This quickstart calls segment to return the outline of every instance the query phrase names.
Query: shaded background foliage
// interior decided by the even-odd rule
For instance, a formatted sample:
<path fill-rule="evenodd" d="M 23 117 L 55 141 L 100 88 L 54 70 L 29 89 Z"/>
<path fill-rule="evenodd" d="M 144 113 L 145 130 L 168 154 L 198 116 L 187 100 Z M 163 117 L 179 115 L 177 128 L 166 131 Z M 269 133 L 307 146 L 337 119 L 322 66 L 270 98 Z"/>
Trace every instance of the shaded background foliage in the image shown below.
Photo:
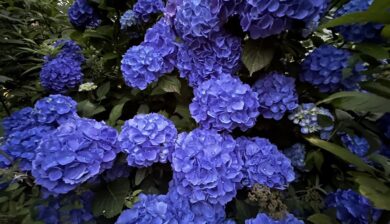
<path fill-rule="evenodd" d="M 352 43 L 344 41 L 341 35 L 331 29 L 319 29 L 311 35 L 304 38 L 295 30 L 259 40 L 245 39 L 242 58 L 243 65 L 238 74 L 243 81 L 251 85 L 270 71 L 286 72 L 293 77 L 299 77 L 301 62 L 308 52 L 326 43 L 349 49 L 354 53 L 343 73 L 344 78 L 350 76 L 356 60 L 365 62 L 369 65 L 365 73 L 375 77 L 361 84 L 365 92 L 341 92 L 330 95 L 319 92 L 307 83 L 296 82 L 299 102 L 315 102 L 331 110 L 337 122 L 324 118 L 319 120 L 323 126 L 334 125 L 330 141 L 323 141 L 314 136 L 303 136 L 299 128 L 285 117 L 279 121 L 258 118 L 256 125 L 246 133 L 235 129 L 232 136 L 265 137 L 282 149 L 288 148 L 297 142 L 306 143 L 306 166 L 301 178 L 280 195 L 262 191 L 258 194 L 269 194 L 278 209 L 264 208 L 264 202 L 258 199 L 248 200 L 248 190 L 239 191 L 237 196 L 227 207 L 227 214 L 240 222 L 255 216 L 258 211 L 276 213 L 286 208 L 313 223 L 336 223 L 334 211 L 323 211 L 325 194 L 340 188 L 354 188 L 372 201 L 376 208 L 384 209 L 379 223 L 388 223 L 390 215 L 390 159 L 378 153 L 381 145 L 388 144 L 375 122 L 384 112 L 390 112 L 390 66 L 382 61 L 389 58 L 390 45 L 386 43 Z M 39 73 L 43 63 L 43 56 L 54 54 L 59 50 L 51 46 L 57 39 L 73 39 L 82 47 L 86 62 L 83 66 L 84 82 L 92 82 L 98 87 L 91 91 L 70 90 L 68 94 L 78 102 L 78 111 L 80 116 L 104 121 L 118 129 L 129 119 L 140 113 L 156 112 L 164 115 L 173 121 L 179 132 L 193 130 L 196 126 L 188 108 L 193 96 L 192 89 L 185 80 L 180 78 L 176 70 L 148 86 L 143 92 L 125 85 L 120 69 L 120 60 L 129 47 L 141 43 L 145 32 L 154 22 L 156 18 L 147 23 L 131 28 L 130 33 L 120 30 L 120 16 L 136 2 L 132 1 L 94 0 L 89 2 L 98 9 L 102 23 L 97 29 L 76 30 L 68 21 L 67 10 L 72 2 L 66 1 L 34 0 L 0 0 L 0 77 L 1 117 L 7 116 L 12 112 L 34 103 L 49 94 L 39 85 Z M 140 192 L 161 194 L 167 192 L 169 180 L 173 177 L 169 165 L 157 164 L 151 167 L 130 170 L 129 178 L 117 180 L 96 186 L 82 186 L 96 193 L 92 209 L 99 223 L 112 223 L 123 209 L 132 206 Z M 35 205 L 48 202 L 39 198 L 39 188 L 35 186 L 32 177 L 19 171 L 14 165 L 10 170 L 0 172 L 3 182 L 17 180 L 0 193 L 0 212 L 3 217 L 19 222 L 32 223 L 37 213 Z M 321 28 L 327 28 L 349 22 L 379 22 L 386 25 L 381 34 L 386 38 L 390 37 L 390 15 L 383 10 L 388 2 L 384 0 L 376 0 L 368 11 L 332 20 L 333 12 L 346 2 L 336 0 L 331 3 L 330 10 L 325 17 Z M 357 134 L 366 138 L 370 146 L 368 158 L 378 164 L 374 166 L 348 151 L 336 134 L 338 132 Z M 225 26 L 229 31 L 241 37 L 245 36 L 236 18 L 232 18 Z M 77 207 L 80 202 L 75 202 L 70 205 Z M 125 161 L 124 155 L 117 160 Z"/>

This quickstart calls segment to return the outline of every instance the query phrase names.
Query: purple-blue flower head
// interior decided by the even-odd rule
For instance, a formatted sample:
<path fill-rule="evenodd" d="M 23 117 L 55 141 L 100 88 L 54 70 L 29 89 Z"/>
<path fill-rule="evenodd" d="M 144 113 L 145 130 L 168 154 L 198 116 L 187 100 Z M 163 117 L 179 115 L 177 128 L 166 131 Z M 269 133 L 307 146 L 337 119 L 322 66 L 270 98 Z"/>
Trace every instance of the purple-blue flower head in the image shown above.
<path fill-rule="evenodd" d="M 58 40 L 55 44 L 54 42 L 54 47 L 59 47 L 61 46 L 60 52 L 55 56 L 58 57 L 67 57 L 71 58 L 75 61 L 80 63 L 81 64 L 85 62 L 85 59 L 83 55 L 81 47 L 75 42 L 72 40 Z M 51 59 L 47 57 L 44 59 L 49 60 Z"/>
<path fill-rule="evenodd" d="M 301 81 L 309 83 L 318 88 L 320 92 L 334 92 L 339 88 L 343 78 L 343 70 L 348 67 L 348 62 L 351 56 L 350 52 L 346 50 L 342 49 L 338 49 L 330 45 L 322 45 L 309 54 L 304 60 L 302 64 L 302 70 L 300 76 Z"/>
<path fill-rule="evenodd" d="M 133 7 L 133 11 L 139 21 L 148 22 L 153 14 L 161 13 L 164 7 L 164 4 L 162 0 L 137 0 L 137 1 Z"/>
<path fill-rule="evenodd" d="M 335 27 L 335 30 L 341 34 L 345 40 L 353 42 L 378 42 L 382 40 L 381 36 L 381 32 L 384 26 L 383 24 L 375 23 L 360 23 L 356 24 L 346 25 Z M 344 5 L 335 13 L 335 17 L 339 17 L 348 14 L 358 12 L 366 11 L 372 3 L 372 0 L 351 0 Z"/>
<path fill-rule="evenodd" d="M 258 115 L 259 102 L 257 93 L 253 92 L 249 85 L 242 83 L 240 79 L 227 75 L 221 75 L 220 77 L 211 79 L 204 82 L 194 89 L 194 97 L 190 106 L 190 111 L 192 116 L 200 126 L 207 129 L 224 130 L 231 131 L 237 127 L 244 131 L 254 126 Z"/>
<path fill-rule="evenodd" d="M 264 118 L 271 119 L 280 120 L 284 115 L 286 111 L 292 111 L 298 107 L 298 96 L 296 92 L 295 85 L 295 79 L 276 72 L 271 72 L 273 73 L 268 74 L 263 78 L 259 79 L 253 86 L 253 91 L 257 92 L 260 104 L 260 113 Z"/>
<path fill-rule="evenodd" d="M 297 143 L 288 148 L 282 151 L 287 158 L 289 158 L 293 167 L 299 170 L 304 171 L 305 169 L 305 158 L 306 152 L 305 145 L 300 143 Z"/>
<path fill-rule="evenodd" d="M 307 27 L 311 28 L 317 25 L 321 15 L 327 7 L 328 1 L 326 0 L 319 0 L 315 1 L 309 0 L 281 1 L 283 0 L 246 0 L 248 1 L 243 1 L 239 7 L 238 11 L 240 15 L 240 23 L 244 31 L 248 31 L 252 39 L 264 38 L 269 36 L 278 34 L 290 28 L 294 22 L 301 21 L 305 23 Z"/>
<path fill-rule="evenodd" d="M 235 197 L 238 186 L 242 178 L 242 162 L 239 156 L 235 150 L 236 144 L 235 140 L 228 134 L 222 135 L 213 130 L 196 129 L 188 133 L 181 133 L 178 138 L 175 149 L 172 155 L 173 179 L 175 183 L 177 192 L 184 197 L 188 197 L 191 203 L 202 202 L 224 205 L 230 201 Z"/>
<path fill-rule="evenodd" d="M 138 19 L 136 15 L 133 10 L 128 10 L 122 15 L 120 19 L 121 29 L 124 30 L 128 29 L 129 28 L 138 23 L 137 19 Z"/>
<path fill-rule="evenodd" d="M 223 74 L 234 74 L 241 67 L 241 41 L 239 38 L 224 32 L 219 32 L 210 36 L 210 38 L 195 38 L 187 40 L 180 45 L 177 57 L 177 66 L 180 73 L 180 77 L 188 79 L 189 85 L 195 87 L 199 85 L 203 82 L 213 77 L 217 77 Z"/>
<path fill-rule="evenodd" d="M 16 131 L 21 131 L 25 130 L 34 126 L 36 122 L 35 121 L 32 117 L 32 114 L 33 108 L 29 107 L 25 107 L 25 108 L 19 110 L 11 114 L 12 115 L 3 119 L 2 124 L 5 133 L 5 137 L 10 134 Z"/>
<path fill-rule="evenodd" d="M 116 144 L 117 131 L 103 123 L 88 119 L 81 118 L 65 122 L 49 135 L 44 136 L 41 143 L 38 148 L 36 157 L 33 162 L 32 174 L 35 178 L 36 184 L 41 185 L 53 194 L 63 194 L 68 192 L 112 166 L 119 149 Z"/>
<path fill-rule="evenodd" d="M 360 157 L 365 157 L 367 154 L 370 147 L 369 143 L 368 142 L 364 137 L 360 137 L 356 135 L 342 134 L 341 136 L 341 140 L 344 146 L 349 149 L 349 151 Z"/>
<path fill-rule="evenodd" d="M 35 104 L 32 113 L 33 118 L 39 123 L 56 127 L 60 124 L 66 121 L 73 119 L 78 118 L 77 111 L 77 102 L 70 97 L 58 94 L 54 95 L 51 95 L 42 99 L 38 100 Z"/>
<path fill-rule="evenodd" d="M 71 6 L 68 11 L 68 15 L 69 19 L 73 26 L 74 26 L 81 29 L 88 28 L 95 28 L 99 26 L 101 22 L 101 21 L 97 12 L 90 4 L 89 6 L 88 0 L 75 0 L 73 4 Z"/>
<path fill-rule="evenodd" d="M 357 193 L 352 190 L 340 190 L 340 189 L 335 192 L 328 195 L 325 203 L 327 208 L 332 208 L 336 209 L 337 219 L 343 224 L 348 224 L 352 223 L 357 224 L 365 224 L 374 223 L 378 220 L 381 215 L 381 211 L 373 207 L 373 204 L 365 197 Z"/>
<path fill-rule="evenodd" d="M 256 217 L 256 218 L 249 219 L 245 221 L 245 224 L 304 224 L 304 222 L 300 220 L 299 220 L 291 214 L 287 214 L 287 216 L 280 220 L 276 220 L 268 216 L 267 214 L 263 213 L 259 213 Z"/>
<path fill-rule="evenodd" d="M 172 121 L 157 113 L 152 113 L 150 114 L 140 114 L 129 120 L 122 126 L 122 130 L 118 137 L 119 144 L 123 152 L 128 153 L 127 161 L 130 166 L 139 167 L 146 167 L 150 166 L 154 163 L 159 163 L 157 162 L 165 163 L 170 160 L 177 136 L 177 131 Z"/>
<path fill-rule="evenodd" d="M 151 83 L 155 81 L 164 74 L 164 61 L 161 56 L 160 52 L 156 51 L 152 46 L 142 45 L 131 47 L 125 54 L 121 62 L 121 68 L 124 79 L 127 85 L 131 87 L 137 88 L 143 91 Z"/>
<path fill-rule="evenodd" d="M 243 186 L 251 187 L 257 183 L 268 186 L 268 187 L 278 189 L 286 189 L 289 183 L 295 179 L 295 174 L 290 160 L 282 153 L 278 150 L 276 146 L 271 143 L 267 139 L 258 137 L 252 138 L 241 137 L 236 140 L 237 144 L 236 149 L 239 153 L 244 163 L 242 170 L 244 176 L 242 182 Z"/>

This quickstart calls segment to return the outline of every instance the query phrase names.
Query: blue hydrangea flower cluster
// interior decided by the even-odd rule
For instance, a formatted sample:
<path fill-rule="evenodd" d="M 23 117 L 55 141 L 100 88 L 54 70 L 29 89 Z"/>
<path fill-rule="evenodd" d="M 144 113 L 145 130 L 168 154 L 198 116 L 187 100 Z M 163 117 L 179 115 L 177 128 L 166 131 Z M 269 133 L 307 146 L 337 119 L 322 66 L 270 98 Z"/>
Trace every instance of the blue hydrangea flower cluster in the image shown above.
<path fill-rule="evenodd" d="M 388 139 L 390 139 L 390 113 L 385 113 L 377 122 L 377 123 L 384 136 Z"/>
<path fill-rule="evenodd" d="M 95 28 L 99 26 L 101 22 L 101 21 L 97 12 L 88 2 L 87 0 L 75 0 L 75 1 L 71 6 L 68 11 L 68 15 L 69 19 L 73 26 L 74 26 L 81 29 L 88 28 Z"/>
<path fill-rule="evenodd" d="M 244 163 L 242 171 L 244 176 L 242 182 L 243 186 L 251 187 L 257 183 L 273 188 L 280 189 L 285 189 L 291 181 L 292 182 L 295 178 L 295 174 L 291 162 L 284 154 L 279 151 L 276 146 L 271 143 L 266 139 L 257 137 L 253 138 L 241 137 L 237 139 L 237 149 Z"/>
<path fill-rule="evenodd" d="M 342 80 L 343 76 L 343 70 L 348 66 L 348 62 L 351 56 L 350 52 L 346 50 L 342 49 L 337 49 L 336 47 L 329 45 L 322 45 L 311 53 L 306 57 L 302 64 L 302 70 L 300 76 L 301 81 L 309 83 L 318 88 L 320 92 L 332 92 L 338 89 Z"/>
<path fill-rule="evenodd" d="M 365 23 L 361 24 L 344 25 L 336 27 L 335 30 L 341 34 L 342 34 L 345 40 L 355 42 L 367 42 L 365 41 L 374 42 L 378 42 L 382 40 L 381 35 L 381 31 L 384 26 L 383 24 L 373 23 Z M 350 13 L 366 11 L 372 3 L 372 0 L 351 0 L 340 8 L 340 9 L 335 12 L 335 17 L 339 17 Z"/>
<path fill-rule="evenodd" d="M 260 113 L 264 118 L 271 119 L 280 120 L 284 115 L 286 111 L 292 111 L 298 107 L 298 96 L 295 89 L 295 79 L 276 72 L 271 72 L 273 73 L 268 74 L 263 78 L 258 80 L 253 86 L 253 90 L 258 93 L 259 100 L 260 104 Z"/>
<path fill-rule="evenodd" d="M 163 8 L 164 8 L 164 4 L 162 0 L 138 0 L 133 7 L 133 11 L 136 16 L 140 21 L 147 22 L 149 21 L 151 16 L 160 12 L 162 12 Z"/>
<path fill-rule="evenodd" d="M 367 67 L 363 65 L 365 64 L 359 63 L 357 64 L 356 64 L 352 70 L 352 74 L 351 74 L 347 77 L 346 77 L 341 81 L 342 89 L 346 91 L 363 91 L 360 85 L 361 82 L 368 81 L 370 77 L 364 74 L 363 72 L 367 70 Z"/>
<path fill-rule="evenodd" d="M 50 134 L 43 137 L 42 141 L 37 150 L 37 155 L 33 162 L 32 174 L 35 178 L 35 182 L 44 187 L 53 194 L 64 194 L 74 189 L 80 184 L 110 168 L 119 150 L 116 144 L 117 133 L 116 130 L 108 126 L 103 123 L 88 119 L 80 118 L 69 122 L 65 122 Z"/>
<path fill-rule="evenodd" d="M 268 215 L 264 213 L 260 213 L 255 217 L 257 218 L 250 219 L 245 221 L 245 224 L 304 224 L 304 222 L 300 220 L 299 220 L 291 214 L 286 214 L 288 215 L 284 218 L 280 220 L 276 220 L 268 216 Z"/>
<path fill-rule="evenodd" d="M 375 222 L 378 220 L 381 214 L 381 211 L 373 207 L 372 203 L 368 199 L 352 190 L 337 190 L 337 191 L 328 195 L 326 199 L 326 206 L 329 208 L 335 208 L 337 213 L 337 219 L 343 224 L 355 223 L 358 224 L 367 224 Z"/>
<path fill-rule="evenodd" d="M 203 82 L 213 77 L 217 77 L 223 74 L 233 74 L 241 67 L 241 39 L 222 31 L 209 36 L 211 38 L 198 38 L 190 39 L 181 44 L 177 56 L 177 66 L 180 73 L 180 77 L 188 79 L 189 85 L 195 87 L 199 85 Z"/>
<path fill-rule="evenodd" d="M 365 157 L 367 154 L 370 147 L 369 143 L 368 142 L 364 137 L 360 137 L 356 135 L 350 136 L 352 135 L 346 134 L 342 134 L 341 136 L 341 140 L 345 147 L 349 149 L 351 152 L 360 157 Z"/>
<path fill-rule="evenodd" d="M 280 33 L 290 28 L 295 21 L 301 21 L 305 23 L 307 27 L 313 28 L 318 22 L 322 13 L 327 8 L 328 0 L 322 0 L 314 1 L 308 0 L 286 1 L 274 0 L 252 0 L 248 1 L 243 1 L 238 10 L 240 15 L 240 23 L 244 31 L 248 31 L 252 39 L 263 38 Z"/>
<path fill-rule="evenodd" d="M 217 78 L 213 78 L 200 84 L 194 91 L 194 97 L 190 106 L 190 111 L 193 118 L 199 123 L 201 127 L 208 129 L 224 130 L 231 131 L 237 127 L 244 131 L 254 126 L 256 122 L 256 119 L 259 114 L 258 110 L 259 106 L 258 97 L 257 93 L 253 92 L 249 85 L 243 83 L 238 78 L 227 75 L 223 75 Z"/>
<path fill-rule="evenodd" d="M 33 108 L 29 107 L 27 107 L 10 114 L 12 115 L 3 119 L 2 124 L 5 133 L 5 137 L 12 133 L 18 131 L 22 131 L 26 129 L 30 128 L 35 124 L 35 120 L 33 119 L 32 118 L 31 113 L 32 115 Z"/>
<path fill-rule="evenodd" d="M 122 151 L 128 154 L 127 161 L 130 166 L 139 167 L 147 167 L 158 162 L 165 163 L 170 159 L 177 136 L 177 131 L 172 121 L 157 113 L 153 113 L 149 114 L 140 114 L 129 120 L 122 126 L 122 130 L 118 137 L 118 141 Z"/>
<path fill-rule="evenodd" d="M 317 107 L 314 103 L 307 103 L 301 105 L 290 114 L 288 118 L 293 121 L 294 124 L 298 124 L 301 128 L 301 133 L 305 134 L 309 134 L 317 132 L 320 132 L 322 139 L 327 139 L 330 133 L 333 129 L 333 125 L 325 127 L 322 127 L 318 122 L 318 116 L 324 116 L 333 121 L 334 121 L 334 118 L 330 111 L 326 109 L 321 107 Z"/>
<path fill-rule="evenodd" d="M 137 18 L 137 16 L 133 10 L 128 10 L 121 16 L 120 20 L 121 28 L 122 30 L 126 30 L 128 28 L 132 27 L 132 26 L 137 24 L 138 23 Z"/>
<path fill-rule="evenodd" d="M 60 52 L 54 57 L 49 55 L 44 57 L 45 62 L 40 73 L 41 85 L 47 90 L 54 92 L 64 92 L 68 89 L 74 88 L 82 82 L 83 76 L 81 65 L 86 60 L 82 54 L 81 49 L 75 42 L 68 40 L 60 40 L 55 43 L 53 47 L 57 47 L 61 46 Z"/>
<path fill-rule="evenodd" d="M 286 157 L 289 158 L 293 167 L 299 170 L 304 171 L 305 169 L 305 158 L 306 152 L 305 145 L 300 143 L 296 143 L 289 148 L 285 149 L 283 152 Z"/>
<path fill-rule="evenodd" d="M 236 144 L 235 140 L 229 135 L 221 135 L 212 130 L 196 129 L 188 133 L 181 133 L 178 137 L 176 144 L 175 150 L 172 155 L 172 167 L 174 172 L 173 179 L 176 185 L 176 189 L 179 194 L 189 199 L 191 203 L 202 202 L 224 205 L 230 201 L 236 195 L 237 187 L 242 178 L 242 162 L 235 150 Z"/>

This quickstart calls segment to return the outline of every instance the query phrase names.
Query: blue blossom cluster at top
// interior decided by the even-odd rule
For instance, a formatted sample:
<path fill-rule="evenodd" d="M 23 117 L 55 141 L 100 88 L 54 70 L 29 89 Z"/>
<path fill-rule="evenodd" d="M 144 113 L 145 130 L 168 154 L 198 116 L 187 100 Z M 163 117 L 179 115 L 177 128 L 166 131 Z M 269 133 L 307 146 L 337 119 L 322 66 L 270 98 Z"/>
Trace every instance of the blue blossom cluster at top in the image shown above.
<path fill-rule="evenodd" d="M 81 29 L 88 28 L 95 28 L 99 26 L 101 22 L 101 21 L 97 12 L 90 4 L 89 6 L 88 0 L 75 0 L 75 1 L 71 6 L 68 11 L 68 15 L 69 19 L 73 26 L 74 26 Z"/>
<path fill-rule="evenodd" d="M 121 29 L 124 30 L 137 24 L 138 23 L 136 15 L 133 10 L 127 10 L 121 17 L 120 19 Z"/>
<path fill-rule="evenodd" d="M 327 7 L 328 1 L 326 0 L 320 0 L 316 1 L 308 0 L 284 1 L 278 0 L 249 0 L 247 1 L 243 1 L 239 7 L 238 12 L 240 16 L 240 23 L 244 31 L 248 31 L 253 39 L 263 38 L 280 33 L 290 28 L 295 21 L 302 21 L 311 29 L 318 24 L 321 15 Z"/>
<path fill-rule="evenodd" d="M 283 151 L 284 155 L 290 159 L 293 166 L 295 168 L 299 170 L 304 171 L 305 169 L 305 158 L 306 152 L 305 145 L 300 143 L 297 143 L 288 148 Z"/>
<path fill-rule="evenodd" d="M 208 38 L 195 38 L 187 40 L 180 45 L 177 57 L 177 66 L 180 73 L 180 77 L 188 79 L 189 85 L 195 87 L 199 85 L 203 82 L 213 77 L 217 77 L 223 74 L 233 74 L 240 68 L 241 48 L 241 39 L 225 32 L 221 31 L 213 34 Z"/>
<path fill-rule="evenodd" d="M 279 151 L 276 146 L 272 144 L 267 139 L 256 137 L 252 138 L 241 137 L 237 139 L 237 150 L 244 162 L 242 171 L 244 176 L 242 182 L 244 186 L 252 187 L 254 184 L 259 183 L 267 186 L 271 188 L 281 189 L 285 189 L 289 183 L 295 179 L 295 174 L 290 161 L 284 154 Z"/>
<path fill-rule="evenodd" d="M 241 170 L 243 165 L 241 160 L 235 149 L 236 143 L 234 139 L 229 135 L 221 135 L 212 130 L 196 129 L 189 133 L 181 133 L 178 137 L 176 148 L 172 155 L 172 167 L 174 172 L 173 179 L 178 193 L 184 197 L 189 198 L 190 202 L 193 203 L 205 201 L 214 204 L 224 205 L 231 200 L 236 195 L 237 187 L 242 178 Z"/>
<path fill-rule="evenodd" d="M 358 23 L 360 24 L 345 25 L 336 27 L 335 30 L 343 35 L 344 39 L 348 41 L 357 42 L 363 42 L 367 41 L 372 42 L 378 42 L 382 40 L 381 35 L 381 31 L 384 26 L 383 24 L 373 23 L 362 23 L 364 24 Z M 366 11 L 372 3 L 372 0 L 351 0 L 340 8 L 340 9 L 335 12 L 335 17 L 339 17 L 350 13 Z"/>
<path fill-rule="evenodd" d="M 177 47 L 175 43 L 175 36 L 169 24 L 163 19 L 162 19 L 148 30 L 145 36 L 145 40 L 140 45 L 131 47 L 124 55 L 121 64 L 121 68 L 125 81 L 128 86 L 134 87 L 142 90 L 146 89 L 147 85 L 155 81 L 164 74 L 173 71 L 176 60 L 176 55 Z"/>
<path fill-rule="evenodd" d="M 368 142 L 364 137 L 360 137 L 356 135 L 342 134 L 341 136 L 341 140 L 345 147 L 347 147 L 351 152 L 360 157 L 365 157 L 367 154 L 370 147 L 369 143 Z"/>
<path fill-rule="evenodd" d="M 195 96 L 190 106 L 190 111 L 192 116 L 203 128 L 230 131 L 238 127 L 244 131 L 254 126 L 256 119 L 259 114 L 259 105 L 257 93 L 253 92 L 249 85 L 242 83 L 238 78 L 227 75 L 223 75 L 217 78 L 212 78 L 209 80 L 204 82 L 193 91 Z"/>
<path fill-rule="evenodd" d="M 49 135 L 43 137 L 42 141 L 37 150 L 37 155 L 33 162 L 32 174 L 35 178 L 36 183 L 44 187 L 51 192 L 55 194 L 63 194 L 72 190 L 82 183 L 111 167 L 119 149 L 116 144 L 117 133 L 116 130 L 108 126 L 103 123 L 88 119 L 81 118 L 64 123 L 55 130 Z"/>
<path fill-rule="evenodd" d="M 253 86 L 253 90 L 258 93 L 259 100 L 260 104 L 260 113 L 264 118 L 271 119 L 280 120 L 284 115 L 286 111 L 292 111 L 298 107 L 298 96 L 295 89 L 295 79 L 276 72 L 271 72 L 273 73 L 268 74 L 263 78 L 258 80 Z"/>
<path fill-rule="evenodd" d="M 327 117 L 329 120 L 334 121 L 334 117 L 327 109 L 319 107 L 312 103 L 307 103 L 301 105 L 290 114 L 288 118 L 294 122 L 294 124 L 298 124 L 301 128 L 301 133 L 305 134 L 309 134 L 317 132 L 320 132 L 322 139 L 327 139 L 330 133 L 333 129 L 333 125 L 327 126 L 321 126 L 318 121 L 318 117 L 321 116 Z"/>
<path fill-rule="evenodd" d="M 81 49 L 75 42 L 68 40 L 60 40 L 55 43 L 53 47 L 61 47 L 60 51 L 55 57 L 49 56 L 44 56 L 45 62 L 40 73 L 40 77 L 41 85 L 46 89 L 53 92 L 64 92 L 69 89 L 74 88 L 82 82 L 83 76 L 81 65 L 85 60 L 82 54 Z"/>
<path fill-rule="evenodd" d="M 267 214 L 263 213 L 259 213 L 256 217 L 256 218 L 246 220 L 245 223 L 246 224 L 304 224 L 304 222 L 300 220 L 299 220 L 291 214 L 287 214 L 284 218 L 280 220 L 276 220 L 268 216 Z"/>
<path fill-rule="evenodd" d="M 335 208 L 337 213 L 337 219 L 343 224 L 351 224 L 349 223 L 364 224 L 375 223 L 379 218 L 381 214 L 381 211 L 373 207 L 372 203 L 368 199 L 352 190 L 337 190 L 337 191 L 328 195 L 326 199 L 326 206 L 329 208 Z"/>
<path fill-rule="evenodd" d="M 92 212 L 92 204 L 93 194 L 91 191 L 87 191 L 79 195 L 71 193 L 63 196 L 57 197 L 53 197 L 46 199 L 46 203 L 36 206 L 37 212 L 37 219 L 44 222 L 46 224 L 51 224 L 70 223 L 74 224 L 95 223 Z M 70 210 L 65 208 L 75 205 L 75 203 L 82 206 L 79 208 L 74 208 Z"/>
<path fill-rule="evenodd" d="M 120 19 L 121 29 L 124 30 L 133 26 L 133 25 L 140 24 L 148 22 L 153 14 L 155 14 L 159 13 L 163 11 L 164 5 L 163 1 L 159 0 L 138 0 L 133 7 L 134 8 L 127 11 L 122 15 Z"/>
<path fill-rule="evenodd" d="M 173 123 L 162 115 L 154 113 L 149 114 L 140 114 L 129 120 L 123 125 L 122 130 L 118 137 L 118 141 L 122 151 L 128 154 L 127 161 L 130 166 L 139 167 L 147 167 L 158 162 L 166 163 L 171 156 L 177 136 L 177 131 Z"/>
<path fill-rule="evenodd" d="M 311 53 L 306 57 L 302 64 L 302 71 L 300 77 L 301 81 L 307 82 L 318 88 L 322 92 L 332 92 L 338 89 L 342 80 L 343 76 L 343 70 L 348 66 L 348 62 L 350 58 L 351 54 L 346 50 L 338 49 L 333 46 L 329 45 L 322 45 Z"/>

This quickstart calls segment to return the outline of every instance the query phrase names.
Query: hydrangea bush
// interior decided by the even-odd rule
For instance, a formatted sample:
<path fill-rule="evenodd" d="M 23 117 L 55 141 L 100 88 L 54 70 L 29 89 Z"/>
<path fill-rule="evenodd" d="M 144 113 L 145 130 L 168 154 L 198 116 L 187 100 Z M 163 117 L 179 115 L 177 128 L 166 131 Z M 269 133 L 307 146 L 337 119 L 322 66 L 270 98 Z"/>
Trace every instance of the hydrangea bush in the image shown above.
<path fill-rule="evenodd" d="M 0 1 L 2 37 L 0 47 L 3 56 L 0 62 L 0 199 L 1 221 L 9 223 L 82 224 L 87 223 L 254 224 L 301 224 L 306 223 L 377 224 L 390 223 L 390 162 L 390 122 L 389 35 L 390 7 L 387 0 L 356 0 L 344 1 L 320 0 L 159 0 L 109 1 L 105 0 L 39 1 Z"/>

